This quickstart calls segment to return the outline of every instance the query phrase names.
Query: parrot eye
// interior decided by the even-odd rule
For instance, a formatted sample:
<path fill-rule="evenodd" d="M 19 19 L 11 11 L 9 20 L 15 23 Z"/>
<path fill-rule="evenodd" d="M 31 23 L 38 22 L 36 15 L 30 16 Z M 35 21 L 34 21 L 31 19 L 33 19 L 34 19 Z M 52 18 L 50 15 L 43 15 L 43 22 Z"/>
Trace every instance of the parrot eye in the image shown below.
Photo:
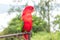
<path fill-rule="evenodd" d="M 30 8 L 30 10 L 33 10 L 33 8 Z"/>

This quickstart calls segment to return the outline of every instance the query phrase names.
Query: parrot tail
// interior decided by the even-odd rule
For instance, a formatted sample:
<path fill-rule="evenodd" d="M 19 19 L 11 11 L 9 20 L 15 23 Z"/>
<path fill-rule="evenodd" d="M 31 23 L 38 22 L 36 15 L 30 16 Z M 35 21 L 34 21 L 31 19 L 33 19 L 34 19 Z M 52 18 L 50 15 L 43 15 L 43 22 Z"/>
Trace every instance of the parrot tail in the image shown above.
<path fill-rule="evenodd" d="M 23 35 L 25 40 L 29 40 L 28 37 L 30 35 L 27 34 L 25 34 Z"/>

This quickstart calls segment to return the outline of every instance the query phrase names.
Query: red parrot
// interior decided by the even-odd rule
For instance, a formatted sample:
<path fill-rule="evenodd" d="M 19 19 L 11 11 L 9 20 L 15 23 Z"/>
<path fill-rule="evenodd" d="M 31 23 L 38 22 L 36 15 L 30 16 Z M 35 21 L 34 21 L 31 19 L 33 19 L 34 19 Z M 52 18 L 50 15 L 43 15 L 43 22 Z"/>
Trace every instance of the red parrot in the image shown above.
<path fill-rule="evenodd" d="M 26 6 L 24 10 L 23 11 L 22 15 L 22 19 L 24 23 L 22 30 L 22 32 L 30 32 L 32 29 L 32 12 L 34 11 L 34 7 L 32 6 Z M 27 40 L 28 40 L 28 34 L 24 34 L 24 39 Z"/>

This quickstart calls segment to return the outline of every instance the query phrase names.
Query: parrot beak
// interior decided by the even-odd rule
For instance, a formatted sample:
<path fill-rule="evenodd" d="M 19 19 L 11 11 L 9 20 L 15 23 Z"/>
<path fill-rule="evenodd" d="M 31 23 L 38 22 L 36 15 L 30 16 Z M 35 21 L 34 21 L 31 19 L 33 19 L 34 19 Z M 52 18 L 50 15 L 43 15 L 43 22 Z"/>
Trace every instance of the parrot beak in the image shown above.
<path fill-rule="evenodd" d="M 35 7 L 34 9 L 33 13 L 35 11 Z"/>
<path fill-rule="evenodd" d="M 35 7 L 32 13 L 32 15 L 35 14 Z"/>
<path fill-rule="evenodd" d="M 33 16 L 35 13 L 35 11 L 33 11 L 32 14 Z"/>

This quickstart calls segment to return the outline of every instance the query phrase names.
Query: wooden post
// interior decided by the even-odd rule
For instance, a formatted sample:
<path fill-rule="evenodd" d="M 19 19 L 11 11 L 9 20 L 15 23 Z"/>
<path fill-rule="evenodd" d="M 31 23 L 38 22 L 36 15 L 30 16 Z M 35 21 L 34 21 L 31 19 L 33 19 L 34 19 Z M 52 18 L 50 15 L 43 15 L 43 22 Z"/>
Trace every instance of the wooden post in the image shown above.
<path fill-rule="evenodd" d="M 31 32 L 29 32 L 28 35 L 29 35 L 28 39 L 31 40 Z"/>
<path fill-rule="evenodd" d="M 30 40 L 31 35 L 29 34 L 28 40 L 29 39 Z"/>

